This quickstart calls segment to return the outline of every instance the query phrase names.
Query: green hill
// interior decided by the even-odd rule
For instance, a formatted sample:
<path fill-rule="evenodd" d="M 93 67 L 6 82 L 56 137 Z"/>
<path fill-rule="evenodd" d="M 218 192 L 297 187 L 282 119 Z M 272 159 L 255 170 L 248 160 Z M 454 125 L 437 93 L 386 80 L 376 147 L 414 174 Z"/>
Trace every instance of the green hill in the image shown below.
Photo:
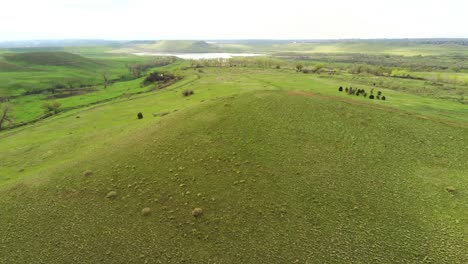
<path fill-rule="evenodd" d="M 137 44 L 130 46 L 139 50 L 149 51 L 156 52 L 175 52 L 190 53 L 221 52 L 224 50 L 216 44 L 211 44 L 204 41 L 179 40 L 164 40 L 162 41 L 158 41 L 154 43 L 148 44 Z"/>
<path fill-rule="evenodd" d="M 24 70 L 24 68 L 15 64 L 14 64 L 1 60 L 1 57 L 0 60 L 0 72 L 15 72 Z"/>
<path fill-rule="evenodd" d="M 66 52 L 28 52 L 24 53 L 15 53 L 3 55 L 6 60 L 11 62 L 30 65 L 60 66 L 85 67 L 98 67 L 100 64 L 93 60 L 83 57 L 79 55 Z"/>
<path fill-rule="evenodd" d="M 152 59 L 131 55 L 109 56 L 102 54 L 95 56 L 88 57 L 66 52 L 48 52 L 42 51 L 40 52 L 8 53 L 0 55 L 0 97 L 17 96 L 29 93 L 38 93 L 56 86 L 77 87 L 98 85 L 103 83 L 103 74 L 107 72 L 111 79 L 125 78 L 129 76 L 128 65 L 137 63 L 150 61 Z"/>
<path fill-rule="evenodd" d="M 95 262 L 118 263 L 440 263 L 464 263 L 468 257 L 465 247 L 467 243 L 467 167 L 465 150 L 468 146 L 466 128 L 417 117 L 353 99 L 343 101 L 333 97 L 305 91 L 257 91 L 216 98 L 215 88 L 202 79 L 193 96 L 185 99 L 179 95 L 182 87 L 160 92 L 157 96 L 139 98 L 60 116 L 23 133 L 44 133 L 42 143 L 29 149 L 44 148 L 38 159 L 56 155 L 54 151 L 62 138 L 69 137 L 77 146 L 80 133 L 101 125 L 101 120 L 129 119 L 81 140 L 97 146 L 68 162 L 60 162 L 50 169 L 38 170 L 38 177 L 5 185 L 0 193 L 0 238 L 0 262 L 15 263 L 86 263 Z M 183 109 L 153 120 L 146 112 L 143 120 L 130 119 L 128 113 L 138 111 L 145 105 Z M 231 89 L 230 79 L 225 76 L 215 82 L 226 85 L 225 90 Z M 203 214 L 197 217 L 192 216 L 193 208 L 202 208 Z M 3 140 L 19 135 L 13 133 L 3 135 Z M 239 86 L 246 87 L 252 84 L 247 81 Z M 20 150 L 13 144 L 9 151 Z M 124 131 L 110 138 L 117 130 Z M 98 147 L 100 142 L 106 142 L 104 147 Z M 128 127 L 138 128 L 129 132 Z"/>

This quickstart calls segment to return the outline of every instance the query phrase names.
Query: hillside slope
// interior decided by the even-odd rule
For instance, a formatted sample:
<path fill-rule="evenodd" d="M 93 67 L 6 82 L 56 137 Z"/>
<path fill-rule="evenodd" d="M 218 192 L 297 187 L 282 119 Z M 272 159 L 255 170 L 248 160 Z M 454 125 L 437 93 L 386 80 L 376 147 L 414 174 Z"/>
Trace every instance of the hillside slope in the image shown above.
<path fill-rule="evenodd" d="M 101 66 L 97 62 L 79 55 L 66 52 L 28 52 L 24 53 L 15 53 L 4 55 L 4 58 L 8 61 L 28 65 L 28 66 L 33 65 L 60 66 L 68 66 L 84 68 L 86 67 L 91 68 L 95 68 Z"/>
<path fill-rule="evenodd" d="M 0 262 L 15 263 L 87 263 L 96 261 L 110 263 L 271 263 L 466 263 L 468 255 L 465 249 L 468 217 L 466 165 L 467 129 L 340 101 L 306 92 L 263 91 L 218 99 L 168 116 L 130 135 L 115 139 L 107 148 L 95 150 L 92 156 L 79 157 L 73 162 L 59 165 L 35 185 L 19 183 L 0 192 L 0 238 Z M 201 217 L 191 216 L 192 209 L 198 207 L 204 209 Z M 152 211 L 146 217 L 142 213 L 144 207 Z"/>

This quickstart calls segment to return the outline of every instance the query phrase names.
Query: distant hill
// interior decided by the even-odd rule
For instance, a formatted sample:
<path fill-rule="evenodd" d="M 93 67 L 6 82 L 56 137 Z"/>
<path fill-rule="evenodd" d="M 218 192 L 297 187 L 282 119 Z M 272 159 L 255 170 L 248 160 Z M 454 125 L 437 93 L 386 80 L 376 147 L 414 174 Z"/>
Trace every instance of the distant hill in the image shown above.
<path fill-rule="evenodd" d="M 8 41 L 0 42 L 0 48 L 17 48 L 52 47 L 60 47 L 81 46 L 100 46 L 105 45 L 105 46 L 125 44 L 129 41 L 123 41 L 101 40 L 73 39 L 70 39 L 68 40 L 36 40 L 14 41 Z"/>
<path fill-rule="evenodd" d="M 14 63 L 33 65 L 61 66 L 87 67 L 95 67 L 99 65 L 96 61 L 74 54 L 66 52 L 28 52 L 26 53 L 16 53 L 3 55 L 6 61 Z"/>
<path fill-rule="evenodd" d="M 204 41 L 179 40 L 178 40 L 162 40 L 164 41 L 159 41 L 151 43 L 147 43 L 131 45 L 130 47 L 142 50 L 157 52 L 176 52 L 193 53 L 216 52 L 222 52 L 223 50 L 221 47 L 215 44 L 211 44 Z"/>

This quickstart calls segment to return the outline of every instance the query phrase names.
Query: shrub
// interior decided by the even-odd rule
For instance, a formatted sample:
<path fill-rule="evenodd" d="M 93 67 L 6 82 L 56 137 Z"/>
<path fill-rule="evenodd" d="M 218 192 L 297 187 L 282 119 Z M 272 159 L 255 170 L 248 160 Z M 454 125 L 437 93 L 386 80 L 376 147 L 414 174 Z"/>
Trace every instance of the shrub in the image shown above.
<path fill-rule="evenodd" d="M 48 114 L 54 114 L 58 113 L 61 106 L 61 103 L 55 101 L 53 102 L 47 102 L 43 103 L 42 108 L 43 108 L 45 113 Z"/>
<path fill-rule="evenodd" d="M 117 195 L 117 192 L 115 191 L 111 191 L 107 193 L 106 198 L 110 199 L 114 199 Z"/>
<path fill-rule="evenodd" d="M 384 96 L 382 96 L 381 100 L 386 100 L 386 97 Z"/>
<path fill-rule="evenodd" d="M 456 193 L 456 188 L 452 186 L 448 186 L 447 188 L 446 186 L 446 191 L 452 194 Z"/>
<path fill-rule="evenodd" d="M 182 92 L 183 96 L 188 97 L 186 96 L 190 96 L 194 94 L 194 91 L 192 90 L 186 90 Z"/>
<path fill-rule="evenodd" d="M 194 208 L 192 211 L 192 215 L 195 217 L 200 217 L 203 213 L 203 212 L 202 208 Z"/>
<path fill-rule="evenodd" d="M 93 172 L 91 170 L 87 170 L 83 172 L 83 175 L 86 177 L 92 176 Z"/>
<path fill-rule="evenodd" d="M 343 87 L 341 85 L 339 88 L 339 92 L 342 92 L 343 91 Z"/>
<path fill-rule="evenodd" d="M 140 111 L 137 115 L 138 120 L 139 119 L 143 119 L 143 115 Z"/>
<path fill-rule="evenodd" d="M 142 215 L 145 216 L 149 216 L 151 213 L 151 209 L 147 207 L 145 208 L 143 208 L 142 211 Z"/>
<path fill-rule="evenodd" d="M 154 72 L 147 76 L 143 82 L 143 85 L 148 85 L 152 83 L 159 82 L 167 82 L 172 80 L 176 78 L 173 74 L 169 73 L 161 72 Z"/>
<path fill-rule="evenodd" d="M 369 99 L 374 99 L 374 95 L 372 93 L 369 97 Z"/>
<path fill-rule="evenodd" d="M 303 68 L 303 65 L 301 64 L 297 64 L 296 66 L 296 70 L 297 72 L 301 72 Z"/>

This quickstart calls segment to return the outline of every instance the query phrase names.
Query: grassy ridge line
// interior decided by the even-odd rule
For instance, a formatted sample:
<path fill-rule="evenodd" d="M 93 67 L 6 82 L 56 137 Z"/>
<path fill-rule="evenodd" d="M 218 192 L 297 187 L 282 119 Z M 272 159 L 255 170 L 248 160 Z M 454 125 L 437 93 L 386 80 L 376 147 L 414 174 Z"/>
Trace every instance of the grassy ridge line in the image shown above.
<path fill-rule="evenodd" d="M 466 219 L 466 180 L 467 164 L 463 162 L 466 130 L 377 110 L 368 112 L 366 108 L 327 98 L 291 95 L 284 91 L 255 91 L 241 95 L 225 97 L 201 104 L 193 104 L 189 110 L 172 114 L 158 123 L 151 122 L 123 138 L 115 137 L 108 147 L 96 148 L 94 154 L 77 157 L 74 163 L 60 165 L 45 173 L 39 186 L 17 185 L 0 194 L 0 209 L 9 213 L 0 215 L 1 235 L 5 241 L 3 258 L 15 262 L 42 262 L 55 263 L 100 261 L 110 263 L 126 263 L 140 261 L 171 263 L 191 262 L 252 263 L 364 263 L 370 260 L 380 263 L 415 263 L 427 261 L 435 263 L 463 263 L 467 256 L 463 249 L 466 239 L 463 234 Z M 195 220 L 190 212 L 193 207 L 203 207 L 204 216 Z M 143 207 L 152 208 L 151 216 L 145 218 L 140 214 Z M 445 191 L 447 185 L 454 185 L 458 192 L 455 196 Z M 106 194 L 112 190 L 118 191 L 115 200 L 105 199 Z M 87 178 L 83 176 L 83 170 L 91 170 L 93 175 Z"/>

